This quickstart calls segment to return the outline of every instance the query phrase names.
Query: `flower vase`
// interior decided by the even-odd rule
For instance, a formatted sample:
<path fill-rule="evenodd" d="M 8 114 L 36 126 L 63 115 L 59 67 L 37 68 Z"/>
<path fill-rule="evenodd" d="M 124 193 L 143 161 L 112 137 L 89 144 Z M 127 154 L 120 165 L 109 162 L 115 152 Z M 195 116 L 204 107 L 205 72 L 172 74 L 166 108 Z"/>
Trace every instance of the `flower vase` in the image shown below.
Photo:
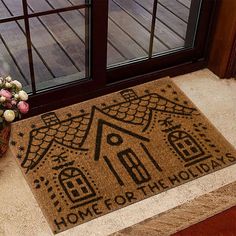
<path fill-rule="evenodd" d="M 4 156 L 3 155 L 7 152 L 9 146 L 9 142 L 11 129 L 11 125 L 9 124 L 5 125 L 1 125 L 3 126 L 0 128 L 0 158 Z"/>

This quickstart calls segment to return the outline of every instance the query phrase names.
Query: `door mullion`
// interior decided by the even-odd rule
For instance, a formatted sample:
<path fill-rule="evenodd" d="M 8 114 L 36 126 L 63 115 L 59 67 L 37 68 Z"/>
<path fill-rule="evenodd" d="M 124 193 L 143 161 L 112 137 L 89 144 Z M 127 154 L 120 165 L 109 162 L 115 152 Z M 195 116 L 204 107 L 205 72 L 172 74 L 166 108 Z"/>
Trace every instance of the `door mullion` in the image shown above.
<path fill-rule="evenodd" d="M 91 74 L 92 78 L 95 83 L 96 87 L 104 87 L 106 84 L 106 77 L 107 55 L 107 44 L 108 22 L 108 0 L 101 0 L 99 1 L 92 1 L 91 12 L 91 56 L 92 54 L 91 61 Z"/>
<path fill-rule="evenodd" d="M 199 12 L 198 11 L 200 4 L 201 6 L 202 1 L 200 0 L 193 0 L 195 1 L 191 1 L 191 3 L 189 15 L 188 24 L 186 32 L 185 45 L 186 48 L 194 46 L 193 45 L 193 44 L 195 36 L 196 29 L 197 25 L 196 24 L 196 20 L 198 17 Z"/>
<path fill-rule="evenodd" d="M 153 57 L 152 56 L 153 50 L 153 42 L 155 34 L 155 30 L 156 20 L 157 10 L 158 0 L 154 0 L 153 5 L 152 21 L 151 28 L 150 40 L 149 47 L 149 58 Z"/>

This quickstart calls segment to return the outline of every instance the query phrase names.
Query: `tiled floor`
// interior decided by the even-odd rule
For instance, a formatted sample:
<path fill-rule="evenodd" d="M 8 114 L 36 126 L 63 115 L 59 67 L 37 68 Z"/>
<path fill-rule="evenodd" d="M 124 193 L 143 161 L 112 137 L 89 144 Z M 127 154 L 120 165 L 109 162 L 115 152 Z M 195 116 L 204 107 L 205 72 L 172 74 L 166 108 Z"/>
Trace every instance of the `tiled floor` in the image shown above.
<path fill-rule="evenodd" d="M 236 181 L 236 165 L 234 165 L 198 179 L 150 198 L 91 221 L 59 234 L 59 236 L 67 235 L 71 236 L 88 235 L 105 236 L 138 223 L 146 219 L 171 209 L 177 206 L 221 187 L 229 183 Z M 9 236 L 46 236 L 53 235 L 39 208 L 14 159 L 10 152 L 7 156 L 0 161 L 0 235 Z M 174 80 L 177 84 L 232 144 L 236 147 L 236 105 L 236 80 L 220 80 L 208 70 L 204 70 L 187 75 L 174 78 Z"/>

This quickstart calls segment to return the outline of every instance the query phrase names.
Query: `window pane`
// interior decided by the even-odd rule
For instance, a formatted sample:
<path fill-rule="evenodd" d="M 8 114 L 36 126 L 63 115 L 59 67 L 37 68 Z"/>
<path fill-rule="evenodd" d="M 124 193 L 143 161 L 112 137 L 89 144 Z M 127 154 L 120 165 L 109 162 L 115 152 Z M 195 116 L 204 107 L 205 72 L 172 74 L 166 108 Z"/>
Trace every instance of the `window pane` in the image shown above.
<path fill-rule="evenodd" d="M 140 59 L 146 59 L 154 56 L 158 56 L 178 50 L 193 46 L 201 0 L 157 0 L 159 1 L 151 0 L 109 0 L 109 15 L 108 38 L 108 66 L 118 65 L 122 62 L 129 63 L 134 62 Z M 156 17 L 152 14 L 156 14 Z"/>
<path fill-rule="evenodd" d="M 76 6 L 83 4 L 85 4 L 85 0 L 27 0 L 28 7 L 32 10 L 36 12 L 41 12 L 49 10 L 63 8 L 67 7 Z"/>
<path fill-rule="evenodd" d="M 155 37 L 159 37 L 163 41 L 170 51 L 174 49 L 182 49 L 189 46 L 192 46 L 194 38 L 194 33 L 193 31 L 191 36 L 192 40 L 191 45 L 186 44 L 190 35 L 187 35 L 188 24 L 190 24 L 190 18 L 189 20 L 190 12 L 191 0 L 159 0 L 157 8 L 157 18 L 155 30 Z M 197 16 L 196 19 L 192 19 L 194 24 L 191 26 L 193 29 L 197 26 Z M 194 13 L 198 16 L 199 4 L 197 9 L 193 9 Z M 153 55 L 160 52 L 153 50 Z M 148 7 L 151 8 L 151 6 Z"/>
<path fill-rule="evenodd" d="M 14 16 L 18 16 L 23 14 L 22 0 L 1 0 L 0 3 L 0 19 L 2 19 L 8 17 Z"/>
<path fill-rule="evenodd" d="M 10 74 L 12 78 L 18 80 L 22 83 L 26 91 L 31 93 L 31 89 L 29 65 L 27 50 L 25 34 L 24 21 L 18 21 L 16 22 L 12 22 L 4 23 L 0 24 L 0 67 L 1 75 L 5 75 Z"/>
<path fill-rule="evenodd" d="M 86 60 L 85 49 L 86 51 L 85 42 L 85 10 L 74 10 L 72 11 L 32 18 L 30 20 L 30 28 L 32 43 L 32 47 L 36 52 L 33 58 L 37 90 L 48 88 L 63 84 L 86 77 Z M 44 74 L 41 74 L 43 70 Z"/>
<path fill-rule="evenodd" d="M 135 1 L 120 0 L 116 1 L 109 0 L 109 11 L 108 34 L 108 65 L 110 65 L 121 62 L 128 61 L 133 59 L 146 57 L 148 56 L 148 52 L 150 33 L 150 24 L 145 27 L 139 24 L 137 19 L 142 16 L 137 10 L 137 5 Z"/>

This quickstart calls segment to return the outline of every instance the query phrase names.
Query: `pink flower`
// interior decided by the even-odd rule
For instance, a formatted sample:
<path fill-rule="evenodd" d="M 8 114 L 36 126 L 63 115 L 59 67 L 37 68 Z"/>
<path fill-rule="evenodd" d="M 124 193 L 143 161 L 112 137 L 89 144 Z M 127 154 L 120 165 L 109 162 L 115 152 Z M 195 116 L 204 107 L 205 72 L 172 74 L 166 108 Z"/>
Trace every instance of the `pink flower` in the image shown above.
<path fill-rule="evenodd" d="M 15 100 L 11 100 L 11 104 L 14 105 L 18 104 L 17 103 Z"/>
<path fill-rule="evenodd" d="M 29 110 L 29 104 L 24 101 L 20 101 L 17 106 L 20 112 L 24 114 L 28 112 Z"/>
<path fill-rule="evenodd" d="M 8 99 L 10 99 L 12 96 L 12 94 L 8 91 L 4 89 L 1 89 L 0 92 L 0 96 L 3 96 L 7 98 Z"/>

